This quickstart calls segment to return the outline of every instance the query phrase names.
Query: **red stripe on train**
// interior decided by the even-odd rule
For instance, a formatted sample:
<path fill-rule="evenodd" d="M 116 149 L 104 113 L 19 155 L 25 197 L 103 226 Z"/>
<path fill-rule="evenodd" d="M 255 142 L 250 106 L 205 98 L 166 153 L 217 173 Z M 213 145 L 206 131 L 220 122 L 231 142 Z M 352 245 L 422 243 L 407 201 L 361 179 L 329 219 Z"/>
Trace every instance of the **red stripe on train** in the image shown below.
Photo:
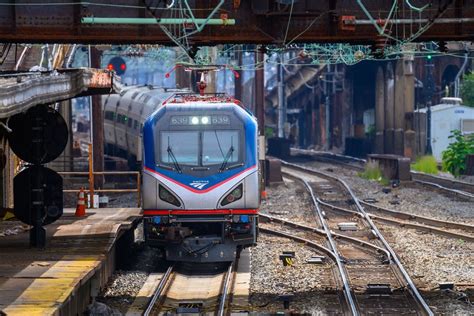
<path fill-rule="evenodd" d="M 161 215 L 159 216 L 168 215 L 258 215 L 258 209 L 227 209 L 223 210 L 219 209 L 217 210 L 144 210 L 142 214 L 146 216 Z"/>

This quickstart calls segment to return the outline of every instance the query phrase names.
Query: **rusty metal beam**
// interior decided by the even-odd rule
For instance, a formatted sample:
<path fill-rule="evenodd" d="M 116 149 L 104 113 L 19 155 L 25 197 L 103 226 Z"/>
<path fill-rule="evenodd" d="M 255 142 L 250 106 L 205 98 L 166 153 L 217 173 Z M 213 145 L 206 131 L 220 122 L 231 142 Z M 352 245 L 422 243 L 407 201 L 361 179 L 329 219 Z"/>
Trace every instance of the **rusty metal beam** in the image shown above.
<path fill-rule="evenodd" d="M 172 41 L 164 33 L 158 25 L 129 25 L 125 24 L 97 25 L 85 25 L 81 23 L 81 18 L 86 16 L 100 18 L 155 18 L 150 12 L 145 10 L 142 0 L 130 1 L 131 6 L 122 7 L 115 1 L 110 0 L 97 3 L 64 0 L 55 2 L 55 6 L 47 5 L 35 5 L 24 2 L 0 3 L 0 42 L 92 43 L 115 43 L 119 44 L 138 43 L 155 43 L 173 45 Z M 288 22 L 289 12 L 272 1 L 241 1 L 236 9 L 232 0 L 227 2 L 213 18 L 219 19 L 226 18 L 235 20 L 237 25 L 208 25 L 201 31 L 188 39 L 195 45 L 230 43 L 282 44 Z M 377 31 L 373 25 L 358 25 L 352 30 L 343 30 L 337 21 L 343 16 L 353 16 L 357 20 L 367 19 L 355 2 L 326 0 L 324 1 L 301 1 L 296 3 L 291 19 L 287 42 L 298 36 L 293 42 L 334 42 L 371 43 L 378 38 Z M 435 24 L 419 37 L 417 41 L 432 40 L 472 40 L 474 36 L 474 22 L 465 23 Z M 474 7 L 470 1 L 455 0 L 454 4 L 450 4 L 440 18 L 451 19 L 474 17 Z M 393 1 L 381 0 L 374 2 L 367 1 L 367 9 L 375 16 L 385 17 Z M 219 1 L 196 1 L 195 14 L 196 18 L 205 18 Z M 418 15 L 422 19 L 432 18 L 445 3 L 451 3 L 445 0 Z M 162 10 L 157 13 L 162 18 L 172 18 L 177 16 L 177 12 Z M 408 11 L 404 16 L 400 10 L 396 18 L 403 19 L 411 18 Z"/>

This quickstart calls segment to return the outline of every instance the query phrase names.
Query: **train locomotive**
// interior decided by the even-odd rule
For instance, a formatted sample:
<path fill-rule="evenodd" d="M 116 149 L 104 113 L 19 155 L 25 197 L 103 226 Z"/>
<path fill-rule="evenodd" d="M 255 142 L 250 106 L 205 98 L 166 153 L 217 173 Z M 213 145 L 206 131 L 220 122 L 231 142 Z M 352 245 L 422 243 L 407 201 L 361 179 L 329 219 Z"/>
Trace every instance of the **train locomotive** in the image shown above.
<path fill-rule="evenodd" d="M 223 94 L 197 94 L 186 92 L 171 92 L 161 89 L 141 89 L 135 91 L 131 90 L 124 93 L 123 97 L 129 96 L 123 106 L 130 112 L 134 107 L 141 108 L 141 117 L 148 116 L 142 123 L 128 122 L 135 119 L 128 115 L 126 125 L 143 124 L 142 147 L 137 144 L 130 146 L 131 152 L 143 149 L 143 176 L 142 195 L 145 236 L 147 245 L 163 248 L 166 259 L 172 261 L 197 262 L 219 262 L 232 261 L 241 249 L 254 245 L 257 241 L 258 221 L 258 210 L 260 202 L 259 185 L 259 173 L 257 151 L 257 125 L 255 117 L 236 100 Z M 110 109 L 118 109 L 123 105 L 119 102 L 112 102 Z M 125 131 L 122 138 L 126 140 L 129 133 Z M 150 107 L 156 108 L 150 115 Z"/>

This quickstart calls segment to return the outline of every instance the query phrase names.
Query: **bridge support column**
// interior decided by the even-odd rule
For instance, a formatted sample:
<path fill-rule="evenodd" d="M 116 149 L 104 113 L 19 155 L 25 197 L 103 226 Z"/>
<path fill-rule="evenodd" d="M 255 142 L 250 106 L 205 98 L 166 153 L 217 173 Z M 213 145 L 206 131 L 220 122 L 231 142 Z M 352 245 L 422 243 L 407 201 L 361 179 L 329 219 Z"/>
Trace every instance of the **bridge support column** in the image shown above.
<path fill-rule="evenodd" d="M 403 62 L 402 60 L 398 60 L 396 64 L 395 77 L 395 94 L 394 117 L 394 154 L 403 155 L 403 151 L 404 145 L 403 141 L 404 135 L 404 126 L 405 121 L 404 117 L 405 113 L 405 80 Z"/>
<path fill-rule="evenodd" d="M 385 84 L 385 100 L 384 104 L 385 108 L 384 123 L 385 127 L 384 136 L 384 152 L 390 154 L 394 154 L 394 117 L 395 95 L 395 80 L 393 66 L 391 62 L 389 62 L 386 67 Z"/>
<path fill-rule="evenodd" d="M 403 155 L 412 159 L 414 159 L 416 142 L 414 129 L 413 124 L 413 115 L 415 103 L 415 84 L 413 64 L 413 56 L 408 55 L 403 59 L 404 75 L 404 91 L 405 89 L 404 98 L 405 98 L 404 102 L 405 112 L 404 117 L 405 121 L 404 132 L 404 142 Z"/>
<path fill-rule="evenodd" d="M 395 154 L 412 157 L 414 152 L 414 132 L 411 125 L 411 118 L 414 108 L 414 85 L 413 62 L 407 54 L 403 59 L 398 60 L 396 68 L 395 99 L 395 114 L 394 123 L 395 127 L 394 146 Z"/>
<path fill-rule="evenodd" d="M 375 115 L 375 127 L 376 131 L 375 138 L 375 153 L 384 153 L 384 139 L 385 117 L 384 109 L 385 107 L 385 89 L 384 72 L 382 67 L 378 67 L 376 77 L 375 90 L 376 94 Z"/>

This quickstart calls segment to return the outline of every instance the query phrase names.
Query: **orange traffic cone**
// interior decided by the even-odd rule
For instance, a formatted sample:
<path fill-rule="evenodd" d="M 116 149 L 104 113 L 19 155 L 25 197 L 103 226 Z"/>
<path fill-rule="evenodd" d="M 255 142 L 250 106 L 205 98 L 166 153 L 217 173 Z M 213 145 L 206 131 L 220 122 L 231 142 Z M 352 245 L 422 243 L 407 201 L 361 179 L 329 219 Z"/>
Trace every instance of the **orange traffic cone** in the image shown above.
<path fill-rule="evenodd" d="M 82 187 L 78 195 L 78 200 L 76 209 L 75 214 L 76 217 L 81 217 L 86 215 L 85 210 L 85 200 L 84 191 Z"/>

